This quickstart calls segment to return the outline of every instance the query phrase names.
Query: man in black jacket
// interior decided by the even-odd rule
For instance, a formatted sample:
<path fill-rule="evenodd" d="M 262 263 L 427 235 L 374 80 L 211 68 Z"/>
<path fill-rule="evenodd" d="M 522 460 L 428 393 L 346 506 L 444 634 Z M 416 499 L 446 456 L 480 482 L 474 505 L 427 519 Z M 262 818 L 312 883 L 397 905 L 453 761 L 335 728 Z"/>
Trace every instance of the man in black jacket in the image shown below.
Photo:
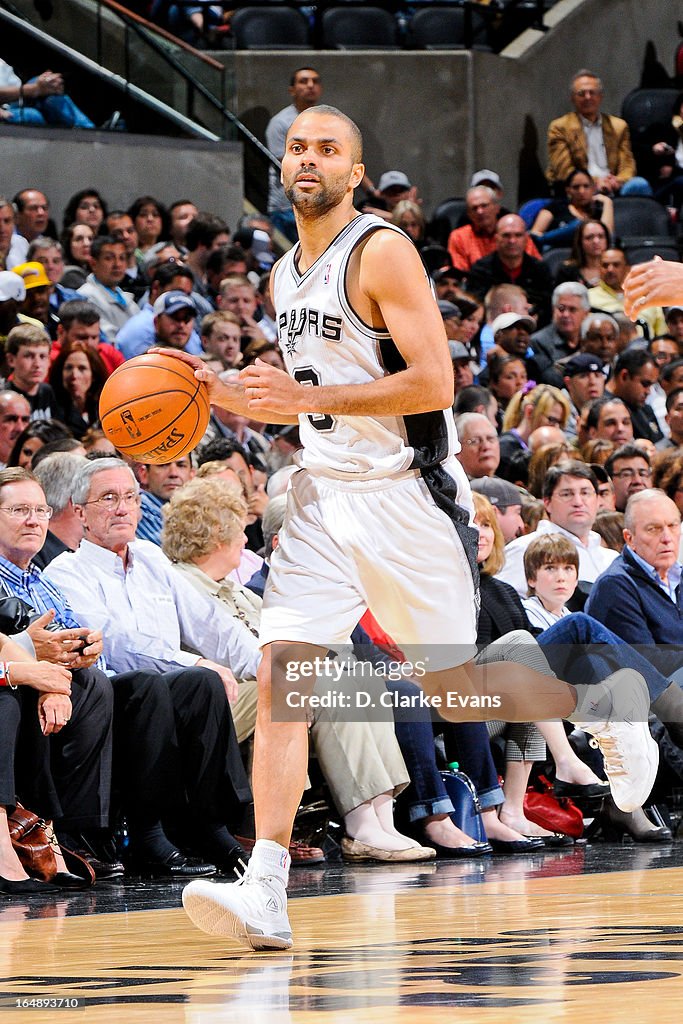
<path fill-rule="evenodd" d="M 510 283 L 523 288 L 538 315 L 539 328 L 550 322 L 550 299 L 552 291 L 552 277 L 543 261 L 528 255 L 525 251 L 528 235 L 524 221 L 517 215 L 511 214 L 501 218 L 498 222 L 496 232 L 496 250 L 473 265 L 467 277 L 468 290 L 482 301 L 489 289 L 495 285 Z"/>

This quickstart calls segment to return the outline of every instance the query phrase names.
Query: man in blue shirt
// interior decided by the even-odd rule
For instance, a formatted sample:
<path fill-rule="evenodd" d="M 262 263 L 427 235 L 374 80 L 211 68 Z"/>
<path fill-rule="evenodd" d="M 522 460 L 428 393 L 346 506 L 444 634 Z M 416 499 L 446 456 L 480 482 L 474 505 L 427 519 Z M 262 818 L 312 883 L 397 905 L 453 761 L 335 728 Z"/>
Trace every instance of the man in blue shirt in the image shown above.
<path fill-rule="evenodd" d="M 141 516 L 135 533 L 138 538 L 150 541 L 160 547 L 163 522 L 162 509 L 176 491 L 194 475 L 191 458 L 187 455 L 164 465 L 142 464 L 138 470 L 138 478 L 143 488 L 140 494 Z"/>
<path fill-rule="evenodd" d="M 675 681 L 652 703 L 652 711 L 666 724 L 674 742 L 683 747 L 683 692 L 676 681 L 683 666 L 683 597 L 680 586 L 682 567 L 678 560 L 681 531 L 681 516 L 675 503 L 660 490 L 644 489 L 631 496 L 626 507 L 624 522 L 625 545 L 621 554 L 595 582 L 585 610 L 639 651 L 666 677 Z"/>

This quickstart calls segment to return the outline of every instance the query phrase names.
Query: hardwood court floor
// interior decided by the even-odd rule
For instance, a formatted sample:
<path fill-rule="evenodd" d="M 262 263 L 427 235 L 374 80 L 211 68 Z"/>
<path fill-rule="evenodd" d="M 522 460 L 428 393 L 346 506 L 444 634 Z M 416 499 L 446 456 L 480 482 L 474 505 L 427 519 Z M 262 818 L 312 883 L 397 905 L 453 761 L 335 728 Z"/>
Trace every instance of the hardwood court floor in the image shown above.
<path fill-rule="evenodd" d="M 296 941 L 291 953 L 254 954 L 196 931 L 179 908 L 182 885 L 144 882 L 114 885 L 40 904 L 0 899 L 0 1005 L 10 1021 L 137 1024 L 160 1020 L 167 1024 L 392 1024 L 396 1022 L 479 1024 L 550 1024 L 594 1020 L 600 1022 L 667 1022 L 679 1019 L 683 1009 L 683 842 L 669 847 L 627 847 L 599 844 L 525 857 L 431 864 L 351 867 L 332 865 L 293 870 L 290 910 Z M 15 1009 L 19 999 L 85 1000 L 85 1009 Z"/>

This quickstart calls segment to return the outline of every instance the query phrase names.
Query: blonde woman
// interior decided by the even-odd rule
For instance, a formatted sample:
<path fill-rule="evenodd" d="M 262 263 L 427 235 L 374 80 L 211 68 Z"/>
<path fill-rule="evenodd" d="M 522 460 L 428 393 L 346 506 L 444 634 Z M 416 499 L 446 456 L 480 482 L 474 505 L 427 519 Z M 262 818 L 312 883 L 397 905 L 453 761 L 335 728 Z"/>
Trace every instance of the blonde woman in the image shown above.
<path fill-rule="evenodd" d="M 553 427 L 557 429 L 557 440 L 559 444 L 565 440 L 564 434 L 570 415 L 570 404 L 566 395 L 554 386 L 543 384 L 534 386 L 532 381 L 521 390 L 513 395 L 507 406 L 503 420 L 503 432 L 500 437 L 501 467 L 508 464 L 514 452 L 529 449 L 529 437 L 539 427 Z"/>
<path fill-rule="evenodd" d="M 434 858 L 435 851 L 398 832 L 393 823 L 393 799 L 409 784 L 409 777 L 396 740 L 391 715 L 383 722 L 343 721 L 320 715 L 312 724 L 311 735 L 320 766 L 339 811 L 343 816 L 347 835 L 342 842 L 342 855 L 349 861 L 418 861 Z M 244 533 L 247 507 L 241 491 L 233 484 L 215 477 L 191 480 L 174 495 L 164 508 L 163 551 L 191 585 L 227 605 L 254 633 L 258 632 L 262 599 L 226 577 L 238 566 L 246 539 Z M 253 733 L 256 719 L 256 684 L 253 679 L 239 682 L 240 696 L 232 710 L 239 741 Z"/>

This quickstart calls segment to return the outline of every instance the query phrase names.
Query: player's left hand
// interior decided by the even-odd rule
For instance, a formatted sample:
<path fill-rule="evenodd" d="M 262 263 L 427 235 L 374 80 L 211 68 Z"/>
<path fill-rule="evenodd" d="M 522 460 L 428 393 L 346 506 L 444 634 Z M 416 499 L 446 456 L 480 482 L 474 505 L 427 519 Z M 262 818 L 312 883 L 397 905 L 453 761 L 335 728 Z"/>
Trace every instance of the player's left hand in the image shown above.
<path fill-rule="evenodd" d="M 240 381 L 245 389 L 250 413 L 257 419 L 268 422 L 268 412 L 296 415 L 313 411 L 310 407 L 310 388 L 300 384 L 286 372 L 258 359 L 240 372 Z"/>

